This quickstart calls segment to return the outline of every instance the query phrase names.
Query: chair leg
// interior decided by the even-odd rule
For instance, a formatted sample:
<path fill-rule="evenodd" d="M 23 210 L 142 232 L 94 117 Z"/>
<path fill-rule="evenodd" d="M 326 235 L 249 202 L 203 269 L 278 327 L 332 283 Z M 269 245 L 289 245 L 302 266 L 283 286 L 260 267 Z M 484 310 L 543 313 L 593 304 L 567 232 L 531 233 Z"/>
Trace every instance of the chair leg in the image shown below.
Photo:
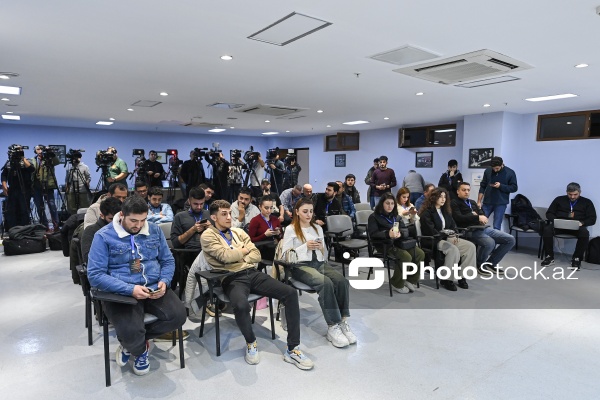
<path fill-rule="evenodd" d="M 91 294 L 87 293 L 86 298 L 86 325 L 88 332 L 88 345 L 91 346 L 92 344 L 92 308 L 90 295 Z"/>
<path fill-rule="evenodd" d="M 279 321 L 280 317 L 280 300 L 278 300 L 277 303 L 277 309 L 276 316 L 276 320 Z"/>
<path fill-rule="evenodd" d="M 199 333 L 199 337 L 203 337 L 205 321 L 206 311 L 206 307 L 208 306 L 208 302 L 204 305 L 201 318 L 201 324 Z"/>
<path fill-rule="evenodd" d="M 390 262 L 388 258 L 387 263 L 388 279 L 389 287 L 390 297 L 393 297 L 392 287 L 391 280 L 391 273 Z"/>
<path fill-rule="evenodd" d="M 255 320 L 257 306 L 257 302 L 256 300 L 253 304 L 252 319 L 252 324 L 254 324 Z"/>
<path fill-rule="evenodd" d="M 519 232 L 517 231 L 515 231 L 515 250 L 518 251 L 518 246 L 519 236 Z"/>
<path fill-rule="evenodd" d="M 110 359 L 109 361 L 109 348 L 108 325 L 108 321 L 106 317 L 102 314 L 103 326 L 103 335 L 104 353 L 105 369 L 105 373 L 106 387 L 111 387 Z"/>
<path fill-rule="evenodd" d="M 373 267 L 370 267 L 369 270 L 367 277 L 367 280 L 369 280 L 372 272 L 373 272 Z"/>
<path fill-rule="evenodd" d="M 215 301 L 215 324 L 216 338 L 216 342 L 217 356 L 221 356 L 220 343 L 220 337 L 219 316 L 219 311 L 218 313 L 219 307 L 219 301 L 217 298 Z"/>
<path fill-rule="evenodd" d="M 180 362 L 180 366 L 182 369 L 185 368 L 184 350 L 183 345 L 183 331 L 182 327 L 179 327 L 178 331 L 179 341 L 179 350 Z"/>
<path fill-rule="evenodd" d="M 272 340 L 275 340 L 275 330 L 273 314 L 272 302 L 272 298 L 269 297 L 268 299 L 268 303 L 270 314 L 271 332 Z"/>

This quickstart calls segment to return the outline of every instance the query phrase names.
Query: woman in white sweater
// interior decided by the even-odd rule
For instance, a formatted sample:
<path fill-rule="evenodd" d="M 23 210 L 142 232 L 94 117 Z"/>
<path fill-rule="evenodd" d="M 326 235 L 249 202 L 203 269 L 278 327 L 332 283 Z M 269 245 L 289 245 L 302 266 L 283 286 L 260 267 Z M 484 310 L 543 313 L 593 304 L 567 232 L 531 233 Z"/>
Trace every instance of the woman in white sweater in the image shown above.
<path fill-rule="evenodd" d="M 298 262 L 292 270 L 292 277 L 297 280 L 313 288 L 319 294 L 319 303 L 328 326 L 327 339 L 336 347 L 344 347 L 356 343 L 357 339 L 351 330 L 347 320 L 350 315 L 349 310 L 349 282 L 343 275 L 332 268 L 326 261 L 327 259 L 322 228 L 314 222 L 314 212 L 312 200 L 303 197 L 294 206 L 292 224 L 287 227 L 283 239 L 282 252 L 294 249 L 297 255 Z"/>

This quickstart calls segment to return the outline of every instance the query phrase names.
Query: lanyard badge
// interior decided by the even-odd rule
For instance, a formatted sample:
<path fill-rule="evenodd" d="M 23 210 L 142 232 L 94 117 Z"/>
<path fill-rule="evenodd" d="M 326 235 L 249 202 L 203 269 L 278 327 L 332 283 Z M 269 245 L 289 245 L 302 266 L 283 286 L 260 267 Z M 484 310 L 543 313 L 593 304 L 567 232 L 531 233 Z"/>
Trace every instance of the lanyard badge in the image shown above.
<path fill-rule="evenodd" d="M 136 249 L 134 240 L 133 235 L 130 235 L 131 249 L 131 255 L 129 263 L 131 273 L 140 273 L 141 271 L 141 259 L 140 257 L 136 257 Z"/>

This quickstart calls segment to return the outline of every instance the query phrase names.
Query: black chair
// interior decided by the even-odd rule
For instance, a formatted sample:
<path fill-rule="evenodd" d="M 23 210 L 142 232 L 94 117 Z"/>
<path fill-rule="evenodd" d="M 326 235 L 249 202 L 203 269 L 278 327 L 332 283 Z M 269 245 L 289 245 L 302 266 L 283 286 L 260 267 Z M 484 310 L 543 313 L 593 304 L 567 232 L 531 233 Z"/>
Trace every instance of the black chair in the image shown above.
<path fill-rule="evenodd" d="M 276 279 L 280 280 L 289 285 L 298 291 L 300 297 L 302 294 L 302 292 L 312 293 L 316 293 L 316 290 L 308 285 L 293 278 L 292 275 L 292 271 L 295 266 L 286 262 L 282 260 L 275 260 L 273 261 L 276 274 Z M 276 320 L 279 321 L 280 317 L 280 312 L 279 301 L 278 304 L 276 316 Z M 278 267 L 282 267 L 284 271 L 284 275 L 285 276 L 281 277 L 280 268 Z"/>
<path fill-rule="evenodd" d="M 342 266 L 342 272 L 344 277 L 346 276 L 345 265 L 351 261 L 342 256 L 343 252 L 347 251 L 356 257 L 359 253 L 361 249 L 368 247 L 368 241 L 361 239 L 346 239 L 347 236 L 353 235 L 354 230 L 351 218 L 346 215 L 332 215 L 327 217 L 327 232 L 324 234 L 331 239 L 328 249 L 328 257 L 330 257 L 330 252 L 331 248 L 334 248 L 336 256 L 336 261 L 340 262 Z"/>
<path fill-rule="evenodd" d="M 171 289 L 175 289 L 175 284 L 178 283 L 179 287 L 179 298 L 183 299 L 185 292 L 186 283 L 189 270 L 193 261 L 201 251 L 201 249 L 173 248 L 171 250 L 174 257 L 176 274 L 171 285 Z"/>
<path fill-rule="evenodd" d="M 388 282 L 390 297 L 393 297 L 393 293 L 392 289 L 391 278 L 392 277 L 391 272 L 395 267 L 396 259 L 392 254 L 389 254 L 389 248 L 394 245 L 392 240 L 379 240 L 373 239 L 367 228 L 367 245 L 369 257 L 379 258 L 383 260 L 384 266 L 386 267 L 388 274 Z M 370 268 L 367 276 L 367 280 L 369 280 L 372 272 L 373 272 L 373 268 Z M 391 262 L 395 263 L 392 267 Z"/>
<path fill-rule="evenodd" d="M 538 256 L 539 258 L 543 258 L 542 253 L 542 244 L 543 240 L 541 234 L 533 229 L 529 228 L 525 228 L 525 229 L 520 226 L 515 225 L 516 222 L 518 222 L 518 216 L 514 214 L 505 214 L 509 224 L 509 235 L 514 233 L 515 239 L 515 250 L 518 251 L 519 233 L 528 234 L 535 234 L 539 235 Z M 545 220 L 546 213 L 547 211 L 547 207 L 534 207 L 535 210 L 542 219 Z"/>
<path fill-rule="evenodd" d="M 91 287 L 87 278 L 87 269 L 85 265 L 77 265 L 76 270 L 79 276 L 82 289 L 85 299 L 85 326 L 88 331 L 88 344 L 90 347 L 93 343 L 92 336 L 92 303 L 90 291 Z"/>
<path fill-rule="evenodd" d="M 203 278 L 207 281 L 208 287 L 208 299 L 211 299 L 215 305 L 216 310 L 220 310 L 220 303 L 230 303 L 229 297 L 225 294 L 223 289 L 220 285 L 222 279 L 234 273 L 230 272 L 222 272 L 222 270 L 215 271 L 213 270 L 201 271 L 195 274 L 196 279 L 198 283 L 202 297 L 204 297 L 201 278 Z M 220 335 L 220 321 L 219 312 L 215 312 L 215 322 L 216 348 L 217 356 L 221 356 Z M 248 303 L 254 303 L 252 314 L 252 323 L 255 323 L 256 307 L 257 301 L 264 296 L 251 293 L 248 297 Z M 271 337 L 273 341 L 276 338 L 275 331 L 272 304 L 272 298 L 268 297 L 268 302 L 271 325 Z M 204 331 L 206 312 L 206 306 L 204 306 L 202 311 L 201 322 L 199 337 L 203 337 Z"/>
<path fill-rule="evenodd" d="M 103 328 L 105 372 L 106 386 L 107 387 L 111 386 L 110 361 L 109 358 L 109 339 L 108 328 L 109 322 L 107 316 L 103 311 L 102 307 L 98 307 L 99 313 L 99 320 Z M 137 304 L 137 300 L 132 297 L 114 294 L 101 291 L 95 288 L 90 288 L 90 294 L 91 300 L 100 304 L 103 302 L 110 302 L 134 305 Z M 176 347 L 176 336 L 179 340 L 179 349 L 180 365 L 182 369 L 185 368 L 185 364 L 183 344 L 183 334 L 182 327 L 179 327 L 178 330 L 173 332 L 172 346 Z M 146 313 L 144 316 L 144 324 L 146 325 L 155 322 L 158 318 L 152 314 Z"/>
<path fill-rule="evenodd" d="M 439 280 L 437 274 L 437 268 L 444 264 L 445 257 L 443 253 L 438 249 L 438 245 L 441 239 L 440 235 L 432 236 L 422 235 L 419 219 L 415 222 L 416 234 L 416 238 L 419 246 L 425 254 L 426 258 L 425 261 L 430 267 L 433 261 L 434 276 L 436 288 L 439 290 Z"/>

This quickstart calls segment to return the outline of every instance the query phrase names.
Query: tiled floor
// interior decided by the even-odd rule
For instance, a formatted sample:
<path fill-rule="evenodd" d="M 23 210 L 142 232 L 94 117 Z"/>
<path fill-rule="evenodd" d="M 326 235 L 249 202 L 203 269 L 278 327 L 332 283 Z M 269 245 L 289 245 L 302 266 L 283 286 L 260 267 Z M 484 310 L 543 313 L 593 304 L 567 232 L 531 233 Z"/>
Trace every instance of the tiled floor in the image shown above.
<path fill-rule="evenodd" d="M 305 294 L 301 297 L 302 347 L 315 363 L 314 371 L 302 371 L 282 361 L 281 354 L 285 346 L 285 332 L 277 325 L 277 340 L 270 341 L 267 310 L 259 311 L 256 330 L 261 356 L 260 365 L 248 366 L 243 358 L 244 341 L 229 313 L 222 321 L 222 356 L 216 358 L 212 318 L 208 323 L 204 338 L 198 338 L 199 322 L 188 321 L 185 326 L 192 334 L 185 344 L 186 369 L 179 369 L 178 354 L 168 343 L 158 343 L 151 351 L 151 373 L 144 377 L 136 377 L 129 368 L 111 363 L 113 386 L 105 389 L 101 330 L 94 324 L 94 346 L 88 346 L 84 320 L 84 300 L 80 287 L 72 284 L 67 260 L 60 252 L 48 252 L 42 254 L 11 257 L 0 255 L 0 278 L 3 288 L 0 294 L 0 392 L 5 399 L 146 399 L 162 398 L 185 399 L 223 398 L 256 399 L 345 399 L 363 398 L 386 399 L 596 399 L 600 392 L 598 377 L 600 326 L 599 296 L 600 266 L 583 263 L 584 269 L 575 274 L 576 280 L 472 280 L 470 289 L 452 293 L 444 290 L 434 290 L 428 281 L 414 294 L 389 297 L 386 285 L 376 291 L 351 291 L 352 315 L 351 324 L 359 339 L 359 344 L 343 349 L 333 348 L 325 339 L 326 326 L 314 295 Z M 535 255 L 510 252 L 504 264 L 518 267 L 533 266 Z M 556 267 L 561 271 L 567 266 L 566 257 L 559 257 Z M 116 338 L 111 337 L 111 352 L 116 349 Z"/>

